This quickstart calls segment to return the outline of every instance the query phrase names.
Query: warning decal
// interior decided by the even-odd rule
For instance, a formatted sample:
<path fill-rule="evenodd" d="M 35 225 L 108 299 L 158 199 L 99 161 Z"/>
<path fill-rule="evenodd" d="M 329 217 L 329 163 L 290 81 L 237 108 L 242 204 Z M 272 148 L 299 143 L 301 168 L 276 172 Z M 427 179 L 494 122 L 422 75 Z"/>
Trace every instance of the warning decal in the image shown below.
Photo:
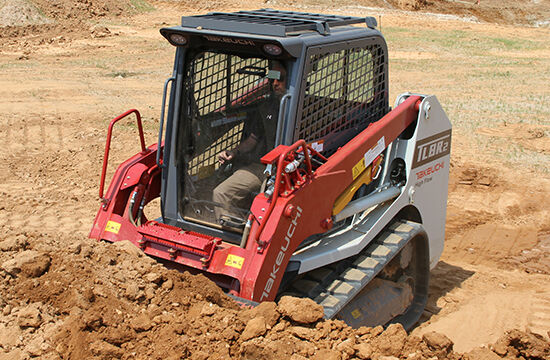
<path fill-rule="evenodd" d="M 312 149 L 318 152 L 323 152 L 324 148 L 324 140 L 321 140 L 314 142 L 309 145 L 313 148 Z"/>
<path fill-rule="evenodd" d="M 352 311 L 351 314 L 354 318 L 355 319 L 359 318 L 362 315 L 359 309 L 356 309 Z"/>
<path fill-rule="evenodd" d="M 384 137 L 381 137 L 378 141 L 376 145 L 364 154 L 364 158 L 365 162 L 366 165 L 370 165 L 376 158 L 379 155 L 384 151 L 385 147 L 385 141 Z"/>
<path fill-rule="evenodd" d="M 366 167 L 364 162 L 364 158 L 361 158 L 359 162 L 352 168 L 352 173 L 354 181 L 363 171 L 364 171 Z"/>
<path fill-rule="evenodd" d="M 240 270 L 242 267 L 244 262 L 244 258 L 236 255 L 230 254 L 229 254 L 225 262 L 225 266 L 227 266 L 235 268 Z"/>
<path fill-rule="evenodd" d="M 120 230 L 121 224 L 113 221 L 108 221 L 106 227 L 105 226 L 105 231 L 111 232 L 115 234 L 118 234 L 119 230 Z"/>

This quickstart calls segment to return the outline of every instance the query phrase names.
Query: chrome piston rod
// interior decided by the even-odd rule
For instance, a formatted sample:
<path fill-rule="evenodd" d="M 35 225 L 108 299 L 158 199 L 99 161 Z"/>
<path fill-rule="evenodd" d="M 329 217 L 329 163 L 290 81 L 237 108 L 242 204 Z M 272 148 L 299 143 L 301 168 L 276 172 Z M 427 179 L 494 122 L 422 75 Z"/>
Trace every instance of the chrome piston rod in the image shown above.
<path fill-rule="evenodd" d="M 401 188 L 393 186 L 384 190 L 353 201 L 348 204 L 345 208 L 341 210 L 338 214 L 334 215 L 334 222 L 337 222 L 364 211 L 374 206 L 395 198 L 401 193 Z"/>

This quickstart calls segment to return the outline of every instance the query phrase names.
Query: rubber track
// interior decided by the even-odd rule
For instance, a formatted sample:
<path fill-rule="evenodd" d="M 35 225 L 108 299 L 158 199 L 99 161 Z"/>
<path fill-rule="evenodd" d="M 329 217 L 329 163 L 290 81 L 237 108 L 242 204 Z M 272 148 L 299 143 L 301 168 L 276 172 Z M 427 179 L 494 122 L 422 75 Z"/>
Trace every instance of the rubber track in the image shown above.
<path fill-rule="evenodd" d="M 408 221 L 396 221 L 387 227 L 359 254 L 351 258 L 310 271 L 303 277 L 292 283 L 290 291 L 304 297 L 308 297 L 324 307 L 325 318 L 329 319 L 335 317 L 344 307 L 353 298 L 372 280 L 377 276 L 380 272 L 394 257 L 422 228 L 419 223 Z"/>

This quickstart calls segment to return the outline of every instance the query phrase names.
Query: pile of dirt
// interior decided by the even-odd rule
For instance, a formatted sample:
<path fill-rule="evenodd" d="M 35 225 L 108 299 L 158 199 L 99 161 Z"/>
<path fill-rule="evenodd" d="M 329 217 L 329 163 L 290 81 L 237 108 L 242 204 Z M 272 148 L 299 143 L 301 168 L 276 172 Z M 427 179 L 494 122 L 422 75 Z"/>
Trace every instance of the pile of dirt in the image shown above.
<path fill-rule="evenodd" d="M 6 0 L 4 1 L 0 1 L 0 27 L 11 26 L 23 26 L 35 24 L 43 24 L 50 23 L 53 21 L 47 17 L 33 4 L 29 2 L 21 0 Z"/>
<path fill-rule="evenodd" d="M 437 1 L 431 0 L 388 0 L 378 1 L 382 5 L 376 5 L 386 8 L 391 8 L 409 11 L 422 12 L 450 15 L 491 23 L 511 25 L 525 25 L 538 27 L 550 25 L 550 9 L 547 2 L 539 1 L 533 1 L 525 0 L 521 1 L 499 0 L 472 0 L 468 1 L 456 0 Z M 366 5 L 372 1 L 361 1 L 362 5 Z"/>
<path fill-rule="evenodd" d="M 90 26 L 104 18 L 130 17 L 138 12 L 150 10 L 155 6 L 175 8 L 186 13 L 190 11 L 198 13 L 232 8 L 243 9 L 267 7 L 265 1 L 241 3 L 229 2 L 225 0 L 213 0 L 200 3 L 185 0 L 175 1 L 120 0 L 111 1 L 105 0 L 58 0 L 54 1 L 42 0 L 0 0 L 0 45 L 6 44 L 11 45 L 21 42 L 21 38 L 30 38 L 23 41 L 38 41 L 42 44 L 52 42 L 48 40 L 63 36 L 65 40 L 90 36 Z M 424 12 L 457 16 L 492 23 L 550 27 L 550 8 L 546 2 L 525 0 L 519 1 L 506 0 L 456 1 L 406 0 L 363 0 L 357 1 L 339 0 L 333 3 L 334 6 L 352 6 L 377 7 L 385 9 Z M 320 5 L 309 0 L 283 0 L 273 1 L 269 0 L 267 4 L 271 7 L 283 6 L 289 9 Z"/>
<path fill-rule="evenodd" d="M 515 330 L 509 332 L 491 347 L 477 349 L 465 355 L 454 353 L 452 342 L 444 335 L 431 332 L 420 337 L 408 335 L 400 325 L 391 325 L 385 331 L 382 327 L 353 329 L 340 321 L 322 321 L 322 308 L 310 300 L 285 297 L 277 304 L 268 302 L 251 309 L 241 309 L 214 284 L 201 275 L 196 276 L 167 269 L 142 253 L 129 242 L 110 244 L 100 243 L 84 238 L 71 241 L 64 239 L 54 241 L 38 234 L 20 234 L 0 241 L 0 359 L 81 359 L 85 358 L 104 359 L 120 358 L 125 359 L 151 358 L 166 359 L 307 359 L 490 359 L 507 358 L 542 359 L 550 357 L 550 344 L 540 336 Z"/>
<path fill-rule="evenodd" d="M 436 13 L 443 14 L 455 15 L 468 18 L 472 18 L 486 22 L 502 24 L 517 24 L 535 26 L 548 26 L 548 22 L 550 14 L 547 4 L 537 1 L 518 1 L 478 0 L 464 1 L 455 0 L 441 1 L 419 0 L 387 0 L 393 7 L 404 10 Z"/>
<path fill-rule="evenodd" d="M 118 0 L 114 1 L 100 0 L 75 0 L 71 1 L 61 0 L 52 1 L 46 0 L 34 0 L 30 1 L 22 0 L 2 0 L 0 3 L 0 12 L 6 16 L 1 19 L 0 26 L 12 25 L 17 26 L 32 24 L 37 24 L 43 22 L 64 22 L 72 20 L 98 19 L 99 18 L 113 16 L 119 16 L 126 12 L 126 14 L 130 14 L 132 10 L 136 11 L 136 5 L 131 0 Z M 10 17 L 15 19 L 10 21 Z M 33 18 L 38 19 L 33 22 Z"/>
<path fill-rule="evenodd" d="M 416 11 L 422 10 L 431 5 L 431 2 L 430 2 L 426 0 L 391 0 L 388 2 L 399 9 Z"/>
<path fill-rule="evenodd" d="M 114 1 L 102 0 L 58 0 L 54 1 L 44 0 L 0 0 L 0 39 L 2 43 L 9 44 L 17 42 L 23 37 L 30 37 L 32 41 L 38 41 L 43 44 L 48 42 L 44 40 L 61 36 L 68 39 L 85 37 L 89 36 L 93 23 L 105 18 L 113 18 L 132 15 L 139 11 L 135 4 L 143 3 L 145 7 L 152 8 L 144 1 L 118 0 Z"/>

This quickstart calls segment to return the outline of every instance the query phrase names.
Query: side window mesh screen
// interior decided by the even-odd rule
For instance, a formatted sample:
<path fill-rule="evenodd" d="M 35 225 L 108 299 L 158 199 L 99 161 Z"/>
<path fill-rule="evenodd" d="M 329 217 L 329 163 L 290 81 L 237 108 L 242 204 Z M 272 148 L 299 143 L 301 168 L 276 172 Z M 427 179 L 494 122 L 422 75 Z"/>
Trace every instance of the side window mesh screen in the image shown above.
<path fill-rule="evenodd" d="M 306 88 L 296 125 L 295 139 L 302 139 L 311 142 L 351 129 L 361 131 L 370 123 L 379 119 L 387 112 L 387 100 L 384 51 L 378 44 L 364 47 L 347 49 L 332 53 L 310 55 L 308 62 L 309 72 L 306 76 Z M 325 153 L 331 153 L 336 149 L 325 149 Z M 342 144 L 334 143 L 333 148 Z"/>
<path fill-rule="evenodd" d="M 256 58 L 242 58 L 238 56 L 209 52 L 201 53 L 191 61 L 187 71 L 187 81 L 185 87 L 189 103 L 188 115 L 192 124 L 193 136 L 195 140 L 195 149 L 193 158 L 189 163 L 188 173 L 192 176 L 208 175 L 218 164 L 216 156 L 221 150 L 234 148 L 241 140 L 246 114 L 238 109 L 265 95 L 268 87 L 260 82 L 262 71 L 267 71 L 268 65 L 267 60 Z"/>

